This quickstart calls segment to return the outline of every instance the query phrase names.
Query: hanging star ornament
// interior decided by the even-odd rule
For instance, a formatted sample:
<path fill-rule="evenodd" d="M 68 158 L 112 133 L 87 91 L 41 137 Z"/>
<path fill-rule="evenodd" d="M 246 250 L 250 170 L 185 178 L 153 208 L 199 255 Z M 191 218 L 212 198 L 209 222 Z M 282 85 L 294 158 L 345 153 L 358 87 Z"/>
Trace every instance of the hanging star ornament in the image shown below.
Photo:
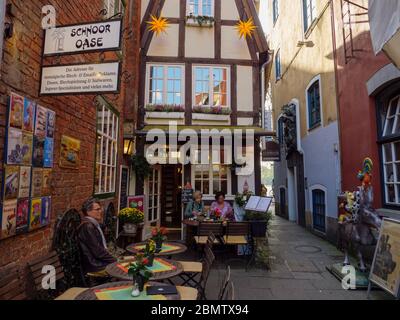
<path fill-rule="evenodd" d="M 148 25 L 149 23 L 148 29 L 153 32 L 158 36 L 163 32 L 166 33 L 166 30 L 169 26 L 168 20 L 165 18 L 160 17 L 158 18 L 152 15 L 151 16 L 151 20 L 146 22 Z"/>
<path fill-rule="evenodd" d="M 255 26 L 252 18 L 251 18 L 246 21 L 240 20 L 238 24 L 237 23 L 236 28 L 241 38 L 245 37 L 243 38 L 247 39 L 247 37 L 248 37 L 252 38 L 252 34 L 253 32 L 257 27 Z"/>

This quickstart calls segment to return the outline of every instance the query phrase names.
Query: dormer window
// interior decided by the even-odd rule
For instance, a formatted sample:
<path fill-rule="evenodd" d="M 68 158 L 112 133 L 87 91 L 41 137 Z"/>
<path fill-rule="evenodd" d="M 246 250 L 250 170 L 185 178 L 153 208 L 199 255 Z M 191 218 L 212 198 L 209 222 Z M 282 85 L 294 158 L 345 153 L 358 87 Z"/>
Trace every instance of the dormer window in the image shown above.
<path fill-rule="evenodd" d="M 204 16 L 213 17 L 213 13 L 214 1 L 212 0 L 188 0 L 187 11 L 187 15 L 190 16 Z"/>

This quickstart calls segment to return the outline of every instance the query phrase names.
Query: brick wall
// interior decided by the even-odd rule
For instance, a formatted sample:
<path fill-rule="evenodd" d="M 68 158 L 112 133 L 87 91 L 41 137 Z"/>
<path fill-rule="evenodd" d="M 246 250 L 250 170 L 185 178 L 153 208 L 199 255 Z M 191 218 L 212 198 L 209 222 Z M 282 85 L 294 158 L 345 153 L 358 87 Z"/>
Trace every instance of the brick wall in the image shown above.
<path fill-rule="evenodd" d="M 52 193 L 52 222 L 50 227 L 27 234 L 0 241 L 0 267 L 14 261 L 21 265 L 34 258 L 49 251 L 55 222 L 58 216 L 70 208 L 79 208 L 84 200 L 93 194 L 96 133 L 96 111 L 93 101 L 94 95 L 43 97 L 38 96 L 40 81 L 41 53 L 43 44 L 43 32 L 41 28 L 41 9 L 43 5 L 51 4 L 55 6 L 57 13 L 57 25 L 94 21 L 104 19 L 100 11 L 104 8 L 103 0 L 93 0 L 89 1 L 77 0 L 10 0 L 16 12 L 15 17 L 6 16 L 6 21 L 14 22 L 14 36 L 10 39 L 5 40 L 0 82 L 0 169 L 3 169 L 4 138 L 6 122 L 6 109 L 7 97 L 10 92 L 15 92 L 57 112 Z M 135 112 L 128 110 L 136 108 L 136 72 L 138 29 L 137 5 L 139 1 L 133 0 L 133 4 L 127 0 L 127 10 L 124 28 L 131 28 L 133 32 L 130 37 L 124 37 L 125 46 L 124 53 L 129 50 L 129 61 L 124 61 L 123 68 L 131 74 L 131 80 L 127 82 L 121 82 L 121 92 L 118 96 L 112 95 L 103 96 L 121 113 L 120 122 L 120 145 L 118 158 L 121 165 L 123 161 L 123 129 L 124 113 L 131 117 Z M 62 135 L 68 135 L 81 140 L 80 165 L 79 170 L 59 169 L 60 140 Z M 101 55 L 97 53 L 55 58 L 48 58 L 44 60 L 44 65 L 53 65 L 58 62 L 62 64 L 71 63 L 89 63 L 101 61 Z M 106 61 L 118 59 L 115 53 L 107 53 L 104 57 Z M 117 196 L 106 200 L 108 202 L 113 201 L 117 207 Z M 124 111 L 126 101 L 128 104 Z"/>

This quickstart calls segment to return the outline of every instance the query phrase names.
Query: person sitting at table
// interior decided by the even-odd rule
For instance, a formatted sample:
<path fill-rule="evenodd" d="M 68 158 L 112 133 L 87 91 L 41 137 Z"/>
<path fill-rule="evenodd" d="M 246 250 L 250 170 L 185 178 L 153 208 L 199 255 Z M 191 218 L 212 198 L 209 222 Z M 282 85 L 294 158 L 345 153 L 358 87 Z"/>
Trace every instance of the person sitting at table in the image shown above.
<path fill-rule="evenodd" d="M 203 214 L 204 210 L 205 209 L 203 199 L 202 201 L 203 196 L 201 192 L 200 191 L 196 191 L 193 195 L 193 200 L 190 201 L 187 206 L 185 212 L 185 217 L 188 218 L 195 218 L 202 214 Z"/>
<path fill-rule="evenodd" d="M 107 276 L 105 269 L 108 265 L 117 261 L 108 251 L 105 237 L 100 225 L 102 219 L 103 209 L 99 201 L 93 198 L 89 198 L 82 206 L 82 212 L 84 216 L 80 225 L 77 231 L 77 237 L 79 244 L 84 272 L 96 277 L 103 277 Z"/>
<path fill-rule="evenodd" d="M 217 211 L 219 211 L 221 219 L 227 221 L 234 221 L 235 219 L 233 209 L 231 205 L 226 201 L 225 202 L 226 197 L 224 192 L 218 192 L 215 197 L 216 201 L 211 204 L 211 212 L 213 215 Z"/>

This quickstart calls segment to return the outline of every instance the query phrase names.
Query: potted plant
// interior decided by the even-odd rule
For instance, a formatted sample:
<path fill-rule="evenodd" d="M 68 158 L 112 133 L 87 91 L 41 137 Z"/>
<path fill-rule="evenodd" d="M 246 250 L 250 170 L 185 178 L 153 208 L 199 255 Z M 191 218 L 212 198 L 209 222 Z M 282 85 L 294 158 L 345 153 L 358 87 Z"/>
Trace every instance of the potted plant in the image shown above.
<path fill-rule="evenodd" d="M 156 244 L 154 240 L 151 239 L 147 242 L 144 253 L 146 258 L 148 259 L 148 266 L 151 267 L 154 265 L 154 262 L 156 250 Z"/>
<path fill-rule="evenodd" d="M 162 248 L 163 242 L 167 240 L 167 238 L 166 236 L 168 233 L 167 229 L 162 227 L 163 228 L 153 228 L 152 233 L 152 239 L 156 244 L 156 253 L 157 253 L 161 252 Z"/>
<path fill-rule="evenodd" d="M 134 236 L 137 234 L 138 225 L 143 223 L 144 221 L 144 213 L 138 209 L 136 208 L 126 208 L 122 210 L 121 210 L 119 214 L 119 218 L 121 223 L 122 223 L 124 232 L 127 234 Z"/>
<path fill-rule="evenodd" d="M 187 25 L 192 26 L 208 27 L 212 27 L 214 24 L 215 20 L 213 17 L 204 15 L 205 16 L 196 16 L 191 13 L 191 14 L 186 17 Z"/>
<path fill-rule="evenodd" d="M 269 212 L 265 213 L 253 211 L 250 211 L 246 212 L 245 217 L 244 216 L 245 221 L 249 221 L 251 223 L 252 235 L 255 238 L 264 238 L 266 237 L 268 225 L 271 219 L 273 213 Z"/>
<path fill-rule="evenodd" d="M 147 267 L 149 262 L 147 258 L 145 258 L 143 254 L 137 254 L 135 261 L 130 264 L 128 271 L 129 275 L 131 275 L 133 279 L 133 287 L 132 296 L 136 297 L 140 295 L 144 290 L 145 284 L 149 281 L 153 274 Z"/>
<path fill-rule="evenodd" d="M 137 178 L 138 178 L 143 181 L 146 178 L 150 175 L 151 170 L 151 166 L 148 162 L 145 156 L 138 154 L 136 154 L 131 157 L 131 165 L 132 169 L 136 174 Z"/>

